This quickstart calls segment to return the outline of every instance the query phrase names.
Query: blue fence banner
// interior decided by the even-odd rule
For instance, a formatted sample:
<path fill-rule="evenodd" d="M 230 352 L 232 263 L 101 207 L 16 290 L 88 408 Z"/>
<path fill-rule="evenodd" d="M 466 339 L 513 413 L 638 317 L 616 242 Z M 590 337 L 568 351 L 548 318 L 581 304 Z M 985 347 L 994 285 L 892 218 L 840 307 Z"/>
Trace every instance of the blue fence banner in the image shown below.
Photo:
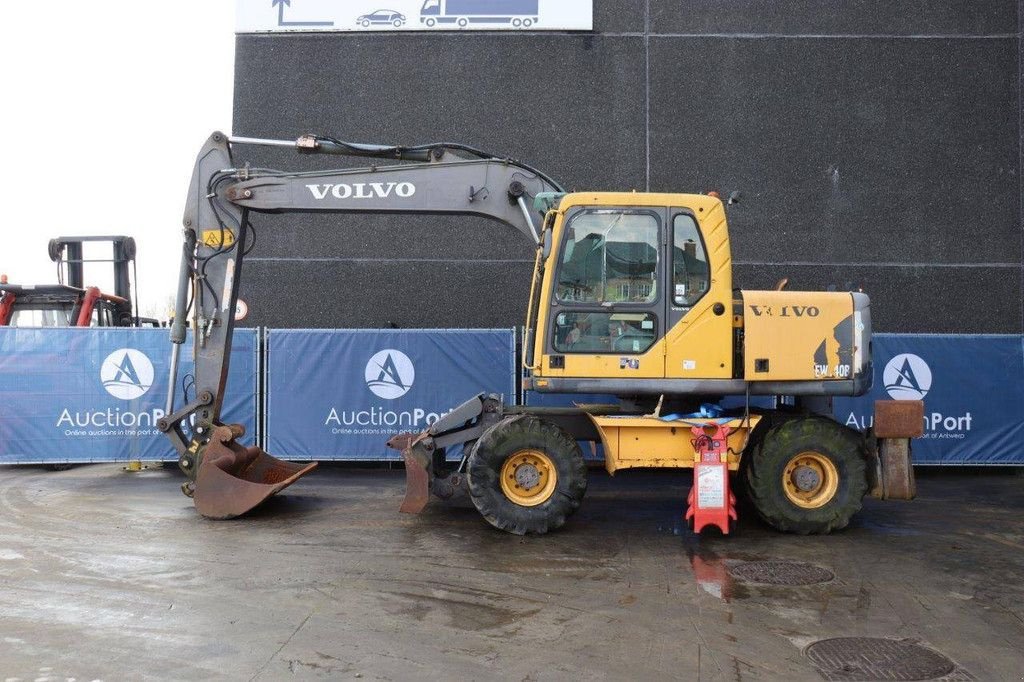
<path fill-rule="evenodd" d="M 479 392 L 500 393 L 512 404 L 518 378 L 514 330 L 268 330 L 264 352 L 262 439 L 273 455 L 300 460 L 397 460 L 400 455 L 383 445 L 393 433 L 422 431 L 439 416 Z M 167 329 L 0 328 L 0 464 L 175 460 L 169 439 L 156 430 L 156 421 L 163 415 L 170 350 Z M 860 430 L 870 426 L 875 399 L 920 398 L 925 402 L 925 436 L 914 443 L 914 464 L 939 465 L 1024 465 L 1024 340 L 1021 336 L 876 334 L 873 338 L 874 386 L 868 396 L 833 401 L 836 420 Z M 256 329 L 236 330 L 223 420 L 244 425 L 247 443 L 261 442 L 256 431 L 261 347 Z M 575 403 L 614 402 L 613 396 L 526 393 L 522 399 L 529 406 L 570 406 Z M 192 371 L 191 340 L 183 347 L 180 378 L 188 378 Z M 601 457 L 599 445 L 582 444 L 587 458 Z M 180 384 L 175 408 L 185 404 Z"/>
<path fill-rule="evenodd" d="M 914 464 L 969 465 L 1022 465 L 1024 461 L 1024 352 L 1021 336 L 985 335 L 914 335 L 878 334 L 873 336 L 874 385 L 869 394 L 859 398 L 834 400 L 834 414 L 838 421 L 863 430 L 871 425 L 874 401 L 886 399 L 921 399 L 925 402 L 924 436 L 912 443 Z"/>
<path fill-rule="evenodd" d="M 131 461 L 171 461 L 177 458 L 169 439 L 157 430 L 156 423 L 164 414 L 171 348 L 167 329 L 105 328 L 0 328 L 0 464 Z M 242 424 L 246 429 L 246 442 L 255 442 L 259 343 L 256 330 L 235 330 L 224 420 Z M 183 348 L 179 379 L 193 373 L 191 336 Z M 178 386 L 175 409 L 184 405 L 182 389 Z"/>
<path fill-rule="evenodd" d="M 499 393 L 509 402 L 514 402 L 516 377 L 514 329 L 500 330 L 268 330 L 266 339 L 265 426 L 267 451 L 275 456 L 295 460 L 396 460 L 401 454 L 384 446 L 394 433 L 424 431 L 435 419 L 480 392 Z"/>

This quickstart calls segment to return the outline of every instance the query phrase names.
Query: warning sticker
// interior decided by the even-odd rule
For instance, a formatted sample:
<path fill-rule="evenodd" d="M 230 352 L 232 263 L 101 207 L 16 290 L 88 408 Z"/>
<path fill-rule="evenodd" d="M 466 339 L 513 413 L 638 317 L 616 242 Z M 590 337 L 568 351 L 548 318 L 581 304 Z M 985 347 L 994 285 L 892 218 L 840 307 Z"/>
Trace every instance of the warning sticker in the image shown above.
<path fill-rule="evenodd" d="M 725 504 L 725 466 L 704 466 L 698 465 L 697 488 L 698 508 L 723 508 Z"/>
<path fill-rule="evenodd" d="M 235 241 L 235 236 L 230 229 L 222 229 L 206 230 L 202 231 L 202 244 L 207 247 L 212 248 L 230 247 Z"/>

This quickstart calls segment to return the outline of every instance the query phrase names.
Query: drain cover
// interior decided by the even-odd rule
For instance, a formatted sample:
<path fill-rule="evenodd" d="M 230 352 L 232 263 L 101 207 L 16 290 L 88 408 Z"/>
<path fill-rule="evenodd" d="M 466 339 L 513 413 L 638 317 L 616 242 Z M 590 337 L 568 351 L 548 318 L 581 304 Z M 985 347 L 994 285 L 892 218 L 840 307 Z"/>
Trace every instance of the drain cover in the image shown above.
<path fill-rule="evenodd" d="M 826 679 L 834 681 L 894 680 L 933 680 L 948 675 L 956 670 L 956 664 L 946 657 L 932 650 L 908 640 L 894 640 L 882 638 L 853 637 L 822 640 L 807 647 L 806 655 Z"/>
<path fill-rule="evenodd" d="M 789 586 L 802 586 L 828 582 L 834 578 L 834 574 L 825 568 L 809 563 L 785 561 L 752 561 L 739 564 L 730 568 L 730 572 L 733 577 L 749 582 L 772 585 Z"/>

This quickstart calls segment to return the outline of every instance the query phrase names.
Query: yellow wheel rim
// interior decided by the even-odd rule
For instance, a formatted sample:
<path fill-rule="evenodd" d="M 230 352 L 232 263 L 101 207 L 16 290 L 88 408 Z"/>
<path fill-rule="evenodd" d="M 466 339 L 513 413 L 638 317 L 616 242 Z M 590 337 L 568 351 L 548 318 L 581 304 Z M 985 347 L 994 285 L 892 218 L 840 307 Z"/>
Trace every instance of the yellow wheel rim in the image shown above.
<path fill-rule="evenodd" d="M 518 505 L 530 507 L 543 504 L 553 495 L 557 482 L 557 472 L 553 462 L 549 456 L 538 450 L 528 449 L 516 452 L 506 460 L 502 467 L 500 478 L 502 491 L 508 499 Z"/>
<path fill-rule="evenodd" d="M 782 476 L 783 489 L 788 500 L 799 507 L 809 509 L 820 508 L 833 499 L 838 488 L 839 478 L 838 470 L 829 458 L 817 452 L 805 451 L 795 456 L 787 463 Z"/>

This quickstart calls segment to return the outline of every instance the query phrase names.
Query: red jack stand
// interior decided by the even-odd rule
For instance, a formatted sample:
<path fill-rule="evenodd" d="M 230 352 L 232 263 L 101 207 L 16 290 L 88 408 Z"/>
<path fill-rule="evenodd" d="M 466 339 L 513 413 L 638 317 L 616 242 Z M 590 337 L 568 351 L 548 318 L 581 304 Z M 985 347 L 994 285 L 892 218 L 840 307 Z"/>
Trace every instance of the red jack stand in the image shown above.
<path fill-rule="evenodd" d="M 717 526 L 724 535 L 729 534 L 732 524 L 737 520 L 736 499 L 729 487 L 728 454 L 728 428 L 720 424 L 710 423 L 691 427 L 695 438 L 691 441 L 694 448 L 694 482 L 688 497 L 688 507 L 685 518 L 689 528 L 699 534 L 705 526 Z M 713 435 L 708 435 L 706 427 L 714 427 Z"/>

